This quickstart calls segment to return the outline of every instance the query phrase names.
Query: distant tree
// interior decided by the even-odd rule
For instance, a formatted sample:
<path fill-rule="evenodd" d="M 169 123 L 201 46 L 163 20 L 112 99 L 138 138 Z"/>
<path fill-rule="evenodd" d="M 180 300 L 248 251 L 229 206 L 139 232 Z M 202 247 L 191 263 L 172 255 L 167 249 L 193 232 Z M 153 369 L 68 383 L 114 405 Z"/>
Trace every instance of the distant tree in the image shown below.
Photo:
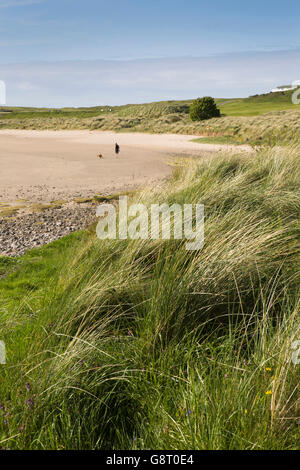
<path fill-rule="evenodd" d="M 199 121 L 209 119 L 215 117 L 220 117 L 221 113 L 212 97 L 204 97 L 196 99 L 191 105 L 190 108 L 190 117 L 192 121 Z"/>

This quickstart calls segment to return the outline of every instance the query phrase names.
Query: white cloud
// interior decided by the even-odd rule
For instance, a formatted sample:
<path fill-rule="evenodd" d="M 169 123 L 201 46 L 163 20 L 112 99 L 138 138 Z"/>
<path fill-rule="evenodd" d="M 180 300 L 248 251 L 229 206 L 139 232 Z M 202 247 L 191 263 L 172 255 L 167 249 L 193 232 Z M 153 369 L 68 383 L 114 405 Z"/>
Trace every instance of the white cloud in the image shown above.
<path fill-rule="evenodd" d="M 207 95 L 218 97 L 240 97 L 269 91 L 274 87 L 300 79 L 300 50 L 292 51 L 273 51 L 262 53 L 246 53 L 197 58 L 148 59 L 123 61 L 109 61 L 103 60 L 93 61 L 37 62 L 36 63 L 0 65 L 0 80 L 5 80 L 7 87 L 7 105 L 42 106 L 89 106 L 101 104 L 109 104 L 113 105 L 138 102 L 174 99 L 184 99 Z"/>

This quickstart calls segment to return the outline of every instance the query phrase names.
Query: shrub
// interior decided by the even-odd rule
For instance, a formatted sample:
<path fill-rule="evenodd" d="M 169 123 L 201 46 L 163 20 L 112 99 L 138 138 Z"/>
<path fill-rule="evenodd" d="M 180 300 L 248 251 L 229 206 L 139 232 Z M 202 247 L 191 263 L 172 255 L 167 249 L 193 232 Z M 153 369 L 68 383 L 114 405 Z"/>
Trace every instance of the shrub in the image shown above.
<path fill-rule="evenodd" d="M 190 117 L 192 121 L 199 121 L 209 119 L 215 117 L 220 117 L 220 111 L 217 107 L 216 103 L 212 97 L 204 97 L 196 99 L 191 105 L 190 108 Z"/>

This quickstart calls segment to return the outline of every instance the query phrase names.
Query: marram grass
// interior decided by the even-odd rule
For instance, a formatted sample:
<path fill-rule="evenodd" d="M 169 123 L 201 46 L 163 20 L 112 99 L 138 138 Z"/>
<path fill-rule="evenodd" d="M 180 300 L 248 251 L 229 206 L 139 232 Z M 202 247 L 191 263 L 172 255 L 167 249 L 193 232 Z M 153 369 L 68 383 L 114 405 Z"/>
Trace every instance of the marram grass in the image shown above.
<path fill-rule="evenodd" d="M 1 339 L 6 341 L 8 361 L 0 370 L 0 444 L 2 448 L 25 449 L 299 449 L 300 411 L 299 386 L 300 366 L 292 363 L 292 343 L 300 338 L 299 304 L 300 180 L 300 147 L 264 150 L 250 155 L 223 155 L 207 160 L 179 160 L 170 181 L 156 188 L 138 193 L 131 198 L 147 204 L 154 202 L 201 203 L 205 205 L 205 247 L 199 252 L 186 252 L 184 241 L 99 241 L 93 230 L 63 239 L 39 250 L 34 250 L 15 262 L 2 260 L 0 288 Z"/>
<path fill-rule="evenodd" d="M 182 101 L 156 102 L 152 103 L 114 107 L 101 106 L 89 108 L 40 109 L 28 108 L 7 108 L 7 112 L 0 114 L 0 128 L 40 130 L 77 129 L 84 129 L 104 131 L 129 132 L 167 133 L 186 134 L 205 137 L 204 143 L 228 144 L 228 143 L 272 146 L 280 144 L 286 145 L 293 141 L 298 143 L 300 135 L 300 121 L 299 106 L 292 103 L 292 92 L 283 92 L 256 96 L 243 99 L 220 99 L 216 100 L 221 111 L 222 117 L 193 123 L 189 117 L 189 107 L 192 100 Z"/>

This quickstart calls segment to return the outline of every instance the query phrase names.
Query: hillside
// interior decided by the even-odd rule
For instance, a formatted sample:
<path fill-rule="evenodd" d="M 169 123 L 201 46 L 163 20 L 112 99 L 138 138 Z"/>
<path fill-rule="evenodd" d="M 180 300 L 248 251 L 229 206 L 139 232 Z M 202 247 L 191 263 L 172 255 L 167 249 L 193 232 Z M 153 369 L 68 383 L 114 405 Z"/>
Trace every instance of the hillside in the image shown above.
<path fill-rule="evenodd" d="M 121 106 L 104 106 L 69 108 L 46 108 L 4 107 L 0 108 L 0 113 L 1 119 L 29 119 L 36 116 L 40 118 L 55 116 L 85 118 L 107 114 L 111 112 L 120 116 L 157 117 L 168 114 L 179 113 L 188 113 L 189 107 L 193 99 L 181 101 L 166 101 L 141 104 L 129 104 Z M 259 95 L 251 96 L 247 98 L 233 98 L 231 99 L 215 98 L 223 114 L 229 116 L 238 116 L 257 115 L 277 110 L 286 110 L 295 108 L 291 100 L 292 91 L 285 91 L 287 92 L 270 93 Z"/>
<path fill-rule="evenodd" d="M 89 108 L 36 109 L 32 108 L 5 108 L 5 112 L 0 113 L 0 128 L 35 129 L 71 129 L 112 130 L 118 132 L 129 132 L 172 133 L 191 134 L 196 136 L 225 137 L 226 141 L 237 143 L 248 143 L 252 144 L 265 143 L 269 144 L 275 141 L 284 143 L 300 137 L 299 119 L 300 115 L 300 106 L 294 105 L 291 100 L 291 91 L 279 93 L 272 93 L 245 98 L 227 99 L 216 99 L 222 114 L 221 118 L 198 122 L 190 122 L 188 111 L 192 100 L 182 101 L 168 101 L 143 104 L 131 104 L 117 107 L 101 106 Z"/>
<path fill-rule="evenodd" d="M 292 102 L 292 97 L 293 91 L 271 93 L 252 96 L 248 98 L 227 100 L 223 103 L 220 103 L 220 107 L 223 114 L 230 116 L 253 116 L 268 113 L 274 111 L 294 110 L 295 106 Z"/>

